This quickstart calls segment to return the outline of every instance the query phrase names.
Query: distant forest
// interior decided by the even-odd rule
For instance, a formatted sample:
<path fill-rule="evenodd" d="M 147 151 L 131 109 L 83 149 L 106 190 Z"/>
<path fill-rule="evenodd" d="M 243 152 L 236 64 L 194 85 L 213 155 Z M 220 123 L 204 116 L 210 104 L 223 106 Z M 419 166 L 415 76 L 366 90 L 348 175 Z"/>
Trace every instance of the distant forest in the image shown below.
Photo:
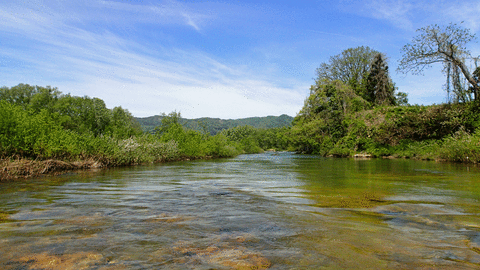
<path fill-rule="evenodd" d="M 224 120 L 217 118 L 206 118 L 190 119 L 180 118 L 179 123 L 186 128 L 199 131 L 207 132 L 211 135 L 215 135 L 223 130 L 240 126 L 248 125 L 255 128 L 264 129 L 287 127 L 291 127 L 294 118 L 285 114 L 280 116 L 255 117 L 240 119 L 230 120 Z M 153 133 L 155 128 L 162 124 L 162 119 L 166 116 L 162 115 L 141 118 L 135 118 L 142 127 L 143 131 Z"/>

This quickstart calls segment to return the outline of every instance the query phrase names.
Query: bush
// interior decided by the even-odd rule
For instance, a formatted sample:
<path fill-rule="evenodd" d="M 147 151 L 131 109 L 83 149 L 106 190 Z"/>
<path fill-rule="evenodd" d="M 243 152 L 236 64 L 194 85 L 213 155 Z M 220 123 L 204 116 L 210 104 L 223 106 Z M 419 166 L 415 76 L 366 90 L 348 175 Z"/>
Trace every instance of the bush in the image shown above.
<path fill-rule="evenodd" d="M 48 138 L 52 138 L 63 129 L 51 118 L 46 110 L 42 110 L 36 114 L 30 114 L 18 105 L 10 104 L 0 99 L 0 154 L 4 156 L 18 154 L 22 156 L 31 157 L 44 154 L 45 149 L 37 145 L 41 140 L 45 140 Z"/>
<path fill-rule="evenodd" d="M 208 143 L 207 149 L 208 149 L 207 153 L 209 156 L 218 157 L 232 157 L 238 155 L 242 153 L 242 151 L 238 143 L 235 143 L 231 141 L 224 135 L 220 133 L 218 133 L 218 134 L 209 138 Z"/>
<path fill-rule="evenodd" d="M 439 156 L 443 159 L 451 161 L 459 162 L 478 163 L 480 162 L 480 129 L 477 129 L 475 133 L 470 134 L 463 129 L 461 129 L 451 136 L 444 139 L 442 147 L 438 149 L 439 151 Z"/>
<path fill-rule="evenodd" d="M 160 162 L 174 160 L 180 158 L 180 153 L 176 141 L 161 142 L 152 135 L 144 134 L 144 135 L 118 141 L 117 147 L 112 155 L 106 157 L 108 158 L 117 165 L 130 165 L 144 163 Z"/>

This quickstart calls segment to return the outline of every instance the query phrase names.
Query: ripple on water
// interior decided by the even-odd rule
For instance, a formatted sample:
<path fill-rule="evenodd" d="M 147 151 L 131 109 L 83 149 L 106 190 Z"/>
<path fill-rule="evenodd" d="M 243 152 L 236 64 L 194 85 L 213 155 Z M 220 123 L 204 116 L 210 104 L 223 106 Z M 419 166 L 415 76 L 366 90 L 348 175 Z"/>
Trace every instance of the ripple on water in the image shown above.
<path fill-rule="evenodd" d="M 433 269 L 477 269 L 480 265 L 480 232 L 477 194 L 469 192 L 475 188 L 475 181 L 464 182 L 466 198 L 459 196 L 456 184 L 450 184 L 449 173 L 411 172 L 417 163 L 408 161 L 372 160 L 359 162 L 346 159 L 325 159 L 319 157 L 265 154 L 240 156 L 233 159 L 193 162 L 109 170 L 87 178 L 73 176 L 50 186 L 46 184 L 40 188 L 34 185 L 23 190 L 13 188 L 0 198 L 0 269 L 274 269 Z M 429 169 L 440 165 L 419 163 Z M 432 172 L 444 170 L 432 168 Z"/>

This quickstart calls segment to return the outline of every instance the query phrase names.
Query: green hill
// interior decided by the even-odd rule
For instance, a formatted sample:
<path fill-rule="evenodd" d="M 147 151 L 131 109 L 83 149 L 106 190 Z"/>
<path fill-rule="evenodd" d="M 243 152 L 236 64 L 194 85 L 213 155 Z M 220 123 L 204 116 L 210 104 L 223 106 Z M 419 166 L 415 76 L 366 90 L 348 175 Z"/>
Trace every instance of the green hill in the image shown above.
<path fill-rule="evenodd" d="M 291 126 L 292 122 L 294 118 L 285 114 L 280 116 L 253 117 L 240 119 L 230 119 L 226 120 L 217 118 L 207 118 L 189 119 L 181 118 L 180 123 L 187 128 L 195 130 L 203 130 L 208 131 L 211 135 L 215 135 L 222 130 L 231 128 L 233 127 L 249 125 L 255 128 L 262 128 L 264 129 Z M 141 118 L 135 118 L 140 124 L 143 130 L 147 132 L 152 132 L 156 126 L 160 126 L 163 116 L 159 115 Z"/>

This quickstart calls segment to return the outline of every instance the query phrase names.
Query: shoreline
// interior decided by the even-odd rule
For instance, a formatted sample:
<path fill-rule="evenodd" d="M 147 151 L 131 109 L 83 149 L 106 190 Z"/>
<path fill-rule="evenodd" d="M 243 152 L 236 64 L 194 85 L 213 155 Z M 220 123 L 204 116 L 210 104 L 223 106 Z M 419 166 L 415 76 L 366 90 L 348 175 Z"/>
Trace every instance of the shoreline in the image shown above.
<path fill-rule="evenodd" d="M 33 160 L 25 158 L 20 158 L 16 159 L 4 159 L 0 160 L 0 182 L 3 182 L 19 180 L 24 180 L 37 177 L 52 175 L 54 176 L 73 171 L 86 170 L 109 168 L 101 162 L 93 159 L 89 159 L 85 160 L 72 162 L 53 159 L 43 160 Z"/>
<path fill-rule="evenodd" d="M 64 161 L 55 159 L 41 160 L 35 160 L 24 158 L 19 158 L 15 159 L 0 159 L 0 183 L 19 180 L 25 180 L 37 177 L 62 175 L 69 172 L 82 171 L 120 167 L 127 167 L 140 165 L 148 163 L 125 164 L 117 165 L 113 165 L 105 164 L 100 161 L 93 159 L 89 159 L 77 161 Z M 181 158 L 173 160 L 168 160 L 153 162 L 156 163 L 164 163 L 182 161 L 187 161 L 199 159 L 212 159 L 215 157 L 209 156 L 198 158 Z"/>

